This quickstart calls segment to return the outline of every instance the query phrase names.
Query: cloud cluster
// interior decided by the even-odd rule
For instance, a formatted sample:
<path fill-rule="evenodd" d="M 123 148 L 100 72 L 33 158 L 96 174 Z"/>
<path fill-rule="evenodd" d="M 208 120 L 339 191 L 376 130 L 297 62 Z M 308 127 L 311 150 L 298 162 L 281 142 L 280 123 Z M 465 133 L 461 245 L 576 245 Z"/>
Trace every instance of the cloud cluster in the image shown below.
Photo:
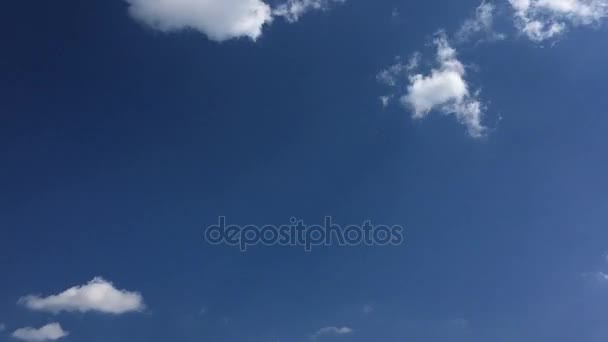
<path fill-rule="evenodd" d="M 57 313 L 62 311 L 75 312 L 85 312 L 94 311 L 111 314 L 120 314 L 137 311 L 142 311 L 145 307 L 142 296 L 139 293 L 116 289 L 113 284 L 101 278 L 95 278 L 87 284 L 70 288 L 59 294 L 46 297 L 36 296 L 32 295 L 21 298 L 18 302 L 32 310 Z"/>
<path fill-rule="evenodd" d="M 408 65 L 400 61 L 379 73 L 376 79 L 381 83 L 393 87 L 399 87 L 402 78 L 407 76 L 408 82 L 405 94 L 400 96 L 401 103 L 411 109 L 413 118 L 422 119 L 434 111 L 453 115 L 466 126 L 470 137 L 481 137 L 488 131 L 482 122 L 486 108 L 479 99 L 479 91 L 472 91 L 466 77 L 466 69 L 457 57 L 456 50 L 450 45 L 446 34 L 442 33 L 434 41 L 437 51 L 434 68 L 427 74 L 411 73 L 420 63 L 420 55 L 416 53 Z M 533 41 L 538 42 L 557 37 L 572 26 L 596 24 L 608 16 L 608 0 L 504 0 L 513 10 L 517 30 Z M 506 35 L 498 33 L 494 30 L 495 15 L 498 11 L 496 5 L 488 0 L 482 0 L 481 4 L 477 7 L 473 16 L 465 21 L 452 37 L 455 43 L 463 44 L 475 39 L 479 41 L 496 41 L 505 39 Z M 379 97 L 384 108 L 395 96 L 391 94 Z"/>
<path fill-rule="evenodd" d="M 569 26 L 587 25 L 597 23 L 607 15 L 608 4 L 608 0 L 508 0 L 515 12 L 516 22 L 518 30 L 532 40 L 537 41 L 542 41 L 548 39 L 553 38 L 566 31 Z"/>
<path fill-rule="evenodd" d="M 26 327 L 18 329 L 12 333 L 12 337 L 16 339 L 28 342 L 37 342 L 52 341 L 60 339 L 67 336 L 69 333 L 63 329 L 59 323 L 51 323 L 39 328 Z"/>
<path fill-rule="evenodd" d="M 418 74 L 410 76 L 406 94 L 401 99 L 402 103 L 411 108 L 415 119 L 425 118 L 433 110 L 437 110 L 446 114 L 454 114 L 460 122 L 466 126 L 470 135 L 477 138 L 482 136 L 486 129 L 482 124 L 483 106 L 477 98 L 477 94 L 470 91 L 469 86 L 465 78 L 466 71 L 462 63 L 457 59 L 456 50 L 452 48 L 444 35 L 439 35 L 434 42 L 437 48 L 437 54 L 436 58 L 437 66 L 428 75 Z"/>
<path fill-rule="evenodd" d="M 312 10 L 326 10 L 333 3 L 341 3 L 347 0 L 289 0 L 273 9 L 264 0 L 125 0 L 129 5 L 129 12 L 132 18 L 156 30 L 164 32 L 171 32 L 183 30 L 195 30 L 205 34 L 210 40 L 221 41 L 243 37 L 255 40 L 261 36 L 264 26 L 271 24 L 275 17 L 281 17 L 290 22 L 296 22 L 304 14 Z"/>
<path fill-rule="evenodd" d="M 482 122 L 484 107 L 478 97 L 478 93 L 471 91 L 468 83 L 465 78 L 466 72 L 464 65 L 458 60 L 456 50 L 450 46 L 445 34 L 441 33 L 435 38 L 434 43 L 437 49 L 435 65 L 427 75 L 412 72 L 419 65 L 420 54 L 416 53 L 407 63 L 398 63 L 382 71 L 377 77 L 378 81 L 390 86 L 398 86 L 402 78 L 407 81 L 406 93 L 400 96 L 401 103 L 411 110 L 413 119 L 423 119 L 434 110 L 446 114 L 453 114 L 460 122 L 466 126 L 470 136 L 477 138 L 482 137 L 486 130 Z M 392 97 L 391 95 L 380 97 L 385 107 Z"/>
<path fill-rule="evenodd" d="M 314 340 L 318 339 L 320 337 L 328 335 L 346 335 L 351 334 L 354 332 L 352 328 L 346 327 L 341 327 L 330 326 L 319 329 L 315 334 L 313 334 L 311 338 Z"/>

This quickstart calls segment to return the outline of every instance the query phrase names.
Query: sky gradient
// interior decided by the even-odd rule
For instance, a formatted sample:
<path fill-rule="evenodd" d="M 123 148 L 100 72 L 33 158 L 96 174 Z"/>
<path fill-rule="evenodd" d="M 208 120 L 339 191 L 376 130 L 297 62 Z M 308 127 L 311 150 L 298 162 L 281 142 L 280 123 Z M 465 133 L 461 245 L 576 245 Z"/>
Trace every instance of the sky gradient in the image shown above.
<path fill-rule="evenodd" d="M 602 0 L 397 1 L 393 0 L 299 1 L 217 0 L 65 0 L 57 2 L 10 1 L 2 8 L 0 74 L 0 340 L 118 342 L 124 341 L 303 342 L 309 341 L 380 342 L 599 342 L 608 339 L 608 164 L 607 29 L 604 22 L 608 3 Z M 292 216 L 319 225 L 327 214 L 342 225 L 373 223 L 404 226 L 404 243 L 399 246 L 319 247 L 308 253 L 301 247 L 255 246 L 242 253 L 238 248 L 207 244 L 203 231 L 222 216 L 235 225 L 286 224 Z"/>

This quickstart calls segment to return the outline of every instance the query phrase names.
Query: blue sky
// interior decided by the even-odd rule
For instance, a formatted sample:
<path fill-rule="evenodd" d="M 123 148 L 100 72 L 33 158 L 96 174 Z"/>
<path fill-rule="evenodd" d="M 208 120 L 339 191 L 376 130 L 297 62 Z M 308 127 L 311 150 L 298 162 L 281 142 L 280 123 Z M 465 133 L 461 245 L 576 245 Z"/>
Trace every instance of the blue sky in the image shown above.
<path fill-rule="evenodd" d="M 307 341 L 536 342 L 606 341 L 608 337 L 608 156 L 606 79 L 608 2 L 601 0 L 394 1 L 336 0 L 132 0 L 62 1 L 29 3 L 21 0 L 4 4 L 0 22 L 3 47 L 0 56 L 0 238 L 0 341 L 126 341 L 303 342 Z M 299 247 L 255 246 L 244 253 L 231 246 L 207 244 L 203 231 L 222 215 L 235 225 L 285 224 L 293 216 L 315 225 L 329 215 L 343 226 L 368 221 L 405 227 L 405 240 L 401 246 L 316 247 L 311 253 Z"/>

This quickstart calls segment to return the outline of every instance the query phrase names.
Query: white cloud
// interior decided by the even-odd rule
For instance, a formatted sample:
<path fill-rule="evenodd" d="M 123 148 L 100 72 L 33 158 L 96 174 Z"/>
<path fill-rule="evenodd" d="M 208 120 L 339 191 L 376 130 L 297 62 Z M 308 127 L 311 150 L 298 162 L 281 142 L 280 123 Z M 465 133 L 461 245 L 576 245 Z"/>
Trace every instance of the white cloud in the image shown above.
<path fill-rule="evenodd" d="M 75 312 L 73 311 L 82 312 L 96 311 L 101 313 L 120 314 L 136 311 L 142 311 L 145 307 L 142 296 L 139 293 L 116 289 L 112 283 L 98 277 L 94 279 L 86 285 L 72 287 L 59 294 L 46 297 L 42 297 L 30 295 L 20 299 L 18 302 L 32 310 L 43 311 L 57 313 L 62 311 Z"/>
<path fill-rule="evenodd" d="M 332 3 L 342 3 L 347 0 L 288 0 L 287 2 L 277 6 L 273 13 L 274 15 L 283 17 L 290 22 L 294 22 L 298 21 L 301 16 L 307 12 L 313 10 L 327 10 Z"/>
<path fill-rule="evenodd" d="M 373 306 L 369 305 L 365 305 L 363 308 L 363 313 L 366 315 L 372 314 L 375 310 L 375 308 Z"/>
<path fill-rule="evenodd" d="M 195 30 L 205 34 L 210 40 L 221 41 L 243 37 L 255 40 L 261 36 L 265 25 L 270 25 L 275 17 L 281 17 L 290 22 L 297 22 L 302 15 L 312 10 L 327 10 L 332 3 L 342 3 L 347 0 L 287 0 L 273 9 L 263 0 L 125 0 L 129 5 L 129 12 L 132 18 L 154 29 L 164 32 L 172 32 L 184 30 Z"/>
<path fill-rule="evenodd" d="M 491 3 L 484 0 L 476 9 L 474 17 L 467 19 L 456 33 L 456 39 L 462 42 L 470 40 L 473 36 L 482 35 L 482 40 L 491 41 L 501 40 L 506 37 L 502 34 L 496 33 L 493 28 L 494 24 L 494 14 L 496 7 Z"/>
<path fill-rule="evenodd" d="M 0 332 L 2 332 L 6 330 L 6 325 L 4 323 L 0 323 Z"/>
<path fill-rule="evenodd" d="M 608 0 L 508 0 L 515 11 L 516 24 L 519 30 L 529 38 L 535 41 L 541 41 L 555 37 L 566 31 L 569 26 L 588 25 L 597 23 L 608 15 Z"/>
<path fill-rule="evenodd" d="M 21 328 L 16 330 L 12 335 L 15 339 L 17 339 L 28 342 L 34 342 L 53 341 L 65 337 L 69 334 L 67 331 L 64 331 L 59 323 L 51 323 L 37 329 L 31 327 Z"/>
<path fill-rule="evenodd" d="M 314 334 L 312 335 L 312 339 L 315 340 L 322 336 L 331 335 L 346 335 L 351 334 L 354 332 L 352 328 L 346 327 L 342 327 L 328 326 L 330 327 L 325 327 L 320 329 Z"/>
<path fill-rule="evenodd" d="M 446 114 L 454 114 L 460 122 L 467 126 L 468 132 L 472 137 L 482 137 L 486 129 L 482 124 L 482 119 L 484 106 L 477 98 L 478 93 L 471 93 L 468 83 L 464 78 L 466 73 L 463 64 L 457 59 L 456 52 L 449 44 L 443 33 L 434 40 L 437 47 L 437 67 L 431 70 L 429 75 L 418 74 L 410 75 L 406 94 L 401 99 L 402 103 L 412 109 L 414 119 L 421 119 L 425 117 L 433 110 L 437 110 Z"/>
<path fill-rule="evenodd" d="M 125 0 L 129 5 L 129 13 L 135 19 L 155 29 L 165 32 L 169 32 L 190 29 L 200 31 L 213 40 L 220 41 L 242 37 L 246 37 L 256 40 L 262 33 L 263 26 L 272 21 L 272 10 L 264 1 L 260 0 Z"/>

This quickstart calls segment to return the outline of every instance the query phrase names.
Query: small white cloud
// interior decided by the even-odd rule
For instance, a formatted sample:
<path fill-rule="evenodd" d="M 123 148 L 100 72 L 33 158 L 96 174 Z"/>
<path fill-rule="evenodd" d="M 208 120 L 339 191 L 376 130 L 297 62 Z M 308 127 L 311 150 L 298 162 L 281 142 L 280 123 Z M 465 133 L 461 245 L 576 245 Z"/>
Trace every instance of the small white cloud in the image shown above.
<path fill-rule="evenodd" d="M 482 119 L 484 106 L 478 99 L 478 93 L 471 93 L 469 86 L 464 77 L 466 73 L 463 64 L 457 59 L 456 52 L 449 44 L 445 36 L 441 34 L 434 40 L 437 47 L 437 67 L 431 70 L 429 75 L 418 74 L 410 75 L 406 95 L 402 96 L 401 100 L 403 104 L 412 109 L 414 119 L 421 119 L 427 116 L 432 110 L 437 110 L 446 114 L 454 114 L 459 121 L 467 126 L 468 132 L 472 137 L 482 137 L 486 129 L 482 124 Z"/>
<path fill-rule="evenodd" d="M 541 41 L 556 37 L 566 31 L 569 26 L 573 26 L 588 25 L 597 23 L 608 15 L 608 0 L 508 0 L 514 9 L 517 28 L 530 39 L 536 41 Z"/>
<path fill-rule="evenodd" d="M 490 3 L 485 0 L 476 8 L 474 17 L 467 19 L 457 32 L 455 36 L 458 41 L 463 42 L 468 41 L 475 36 L 481 35 L 481 39 L 485 41 L 493 41 L 505 39 L 505 34 L 500 34 L 494 31 L 494 14 L 496 7 L 491 3 Z"/>
<path fill-rule="evenodd" d="M 165 32 L 170 32 L 188 29 L 198 31 L 206 35 L 210 40 L 222 41 L 234 38 L 245 37 L 255 40 L 261 36 L 264 25 L 272 21 L 272 11 L 269 5 L 261 0 L 125 0 L 129 5 L 129 12 L 132 18 L 157 30 Z"/>
<path fill-rule="evenodd" d="M 98 277 L 94 279 L 86 285 L 72 287 L 59 294 L 46 297 L 42 297 L 31 295 L 21 298 L 18 302 L 32 310 L 57 313 L 62 311 L 75 312 L 84 312 L 95 311 L 103 313 L 116 314 L 120 314 L 137 311 L 142 311 L 145 307 L 142 296 L 139 293 L 116 289 L 112 283 Z"/>
<path fill-rule="evenodd" d="M 327 10 L 332 3 L 343 3 L 347 0 L 288 0 L 287 2 L 277 6 L 272 13 L 276 16 L 284 17 L 288 22 L 294 22 L 298 21 L 301 16 L 308 12 L 312 10 Z"/>
<path fill-rule="evenodd" d="M 6 330 L 6 325 L 4 323 L 0 323 L 0 332 L 2 332 Z"/>
<path fill-rule="evenodd" d="M 385 108 L 389 105 L 392 98 L 392 95 L 387 95 L 385 96 L 380 96 L 379 98 L 381 102 L 383 108 Z"/>
<path fill-rule="evenodd" d="M 365 305 L 363 308 L 363 314 L 367 315 L 372 314 L 375 310 L 375 308 L 373 306 L 369 305 Z"/>
<path fill-rule="evenodd" d="M 319 337 L 331 335 L 348 335 L 354 333 L 353 329 L 352 329 L 348 327 L 343 327 L 330 326 L 319 329 L 315 334 L 313 334 L 311 338 L 314 340 L 318 339 Z"/>
<path fill-rule="evenodd" d="M 16 339 L 28 342 L 37 342 L 52 341 L 60 339 L 67 336 L 69 333 L 66 331 L 64 331 L 59 323 L 51 323 L 37 329 L 32 327 L 20 328 L 13 332 L 12 336 Z"/>

